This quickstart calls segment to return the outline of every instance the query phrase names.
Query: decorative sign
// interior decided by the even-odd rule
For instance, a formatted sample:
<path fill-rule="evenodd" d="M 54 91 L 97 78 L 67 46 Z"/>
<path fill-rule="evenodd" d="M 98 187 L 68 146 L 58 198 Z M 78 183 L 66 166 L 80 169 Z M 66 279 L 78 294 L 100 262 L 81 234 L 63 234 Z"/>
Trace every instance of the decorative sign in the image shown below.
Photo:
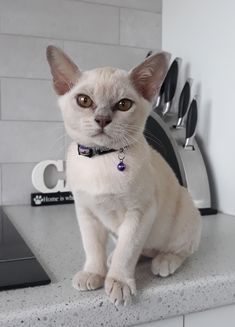
<path fill-rule="evenodd" d="M 51 205 L 64 204 L 73 203 L 74 202 L 72 193 L 70 192 L 59 192 L 55 193 L 32 193 L 31 196 L 31 205 L 34 206 L 40 206 Z"/>
<path fill-rule="evenodd" d="M 52 160 L 44 160 L 46 161 L 39 162 L 34 168 L 32 172 L 32 180 L 33 186 L 41 193 L 31 193 L 31 206 L 43 206 L 48 205 L 65 204 L 74 202 L 73 196 L 66 184 L 65 180 L 59 179 L 54 187 L 50 188 L 45 184 L 45 179 L 44 174 L 47 167 L 51 165 L 55 166 L 58 172 L 64 172 L 64 162 L 61 160 L 56 161 Z"/>

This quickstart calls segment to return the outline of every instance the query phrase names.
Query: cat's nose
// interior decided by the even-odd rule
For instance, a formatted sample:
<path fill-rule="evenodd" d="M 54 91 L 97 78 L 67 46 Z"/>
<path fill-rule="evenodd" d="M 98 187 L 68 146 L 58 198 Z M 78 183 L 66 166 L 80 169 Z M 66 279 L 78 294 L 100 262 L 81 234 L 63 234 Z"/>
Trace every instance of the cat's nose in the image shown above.
<path fill-rule="evenodd" d="M 98 115 L 97 117 L 96 115 L 95 121 L 98 123 L 101 128 L 103 128 L 108 125 L 112 121 L 110 117 L 106 116 Z"/>

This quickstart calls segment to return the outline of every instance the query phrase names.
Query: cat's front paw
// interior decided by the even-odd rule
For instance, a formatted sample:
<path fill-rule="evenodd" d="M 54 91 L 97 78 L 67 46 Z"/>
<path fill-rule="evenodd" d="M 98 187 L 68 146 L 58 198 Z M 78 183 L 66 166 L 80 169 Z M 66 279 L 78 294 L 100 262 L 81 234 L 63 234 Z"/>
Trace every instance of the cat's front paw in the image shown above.
<path fill-rule="evenodd" d="M 74 277 L 73 276 L 72 284 L 74 288 L 80 291 L 94 290 L 99 288 L 103 287 L 104 283 L 104 277 L 98 274 L 91 273 L 84 271 L 78 271 L 80 272 L 76 273 Z"/>
<path fill-rule="evenodd" d="M 135 281 L 134 279 L 130 279 L 125 282 L 119 280 L 111 277 L 106 277 L 105 282 L 105 289 L 106 293 L 109 297 L 112 303 L 116 305 L 122 305 L 120 304 L 126 305 L 130 304 L 132 301 L 132 296 L 136 294 L 136 288 Z"/>

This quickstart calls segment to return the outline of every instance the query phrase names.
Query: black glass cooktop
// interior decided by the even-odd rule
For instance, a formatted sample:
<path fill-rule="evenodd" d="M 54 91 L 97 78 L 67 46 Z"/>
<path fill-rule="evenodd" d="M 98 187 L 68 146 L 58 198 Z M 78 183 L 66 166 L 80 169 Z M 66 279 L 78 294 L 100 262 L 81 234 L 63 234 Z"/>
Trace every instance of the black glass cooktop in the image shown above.
<path fill-rule="evenodd" d="M 32 252 L 26 244 L 21 236 L 13 225 L 10 220 L 7 216 L 2 208 L 0 206 L 0 291 L 5 290 L 25 287 L 32 286 L 44 285 L 50 283 L 50 279 L 47 274 L 43 269 Z"/>

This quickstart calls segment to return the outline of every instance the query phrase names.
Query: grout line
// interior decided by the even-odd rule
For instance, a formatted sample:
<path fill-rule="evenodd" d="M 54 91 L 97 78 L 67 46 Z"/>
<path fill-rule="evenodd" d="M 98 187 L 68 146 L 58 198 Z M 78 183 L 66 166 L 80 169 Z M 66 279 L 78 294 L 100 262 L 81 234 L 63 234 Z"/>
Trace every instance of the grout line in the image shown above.
<path fill-rule="evenodd" d="M 118 19 L 119 24 L 118 28 L 119 34 L 119 47 L 121 44 L 121 9 L 120 7 L 118 13 L 119 17 L 119 21 Z"/>
<path fill-rule="evenodd" d="M 131 7 L 125 6 L 121 5 L 123 6 L 113 5 L 115 4 L 109 4 L 97 2 L 93 2 L 88 0 L 89 1 L 79 0 L 77 1 L 76 2 L 77 2 L 93 4 L 94 5 L 99 5 L 108 7 L 121 8 L 134 10 L 147 12 L 150 13 L 160 13 L 161 15 L 162 11 L 163 10 L 157 11 L 155 11 L 151 10 Z M 74 0 L 70 0 L 70 1 L 74 1 L 75 3 L 75 1 Z"/>
<path fill-rule="evenodd" d="M 61 160 L 66 160 L 63 158 L 61 159 L 43 159 L 39 161 L 22 162 L 1 162 L 0 164 L 1 168 L 5 165 L 15 165 L 34 164 L 36 165 L 38 162 L 46 160 L 56 160 L 54 161 Z M 2 172 L 2 169 L 1 170 Z"/>
<path fill-rule="evenodd" d="M 3 198 L 2 200 L 3 188 L 3 181 L 2 168 L 2 164 L 0 164 L 0 178 L 1 182 L 0 189 L 0 196 L 1 194 L 0 199 L 0 203 L 2 206 L 2 202 Z"/>
<path fill-rule="evenodd" d="M 98 44 L 111 45 L 118 45 L 118 43 L 109 43 L 94 41 L 92 40 L 88 41 L 84 40 L 80 41 L 76 39 L 72 39 L 62 38 L 64 39 L 54 36 L 45 36 L 41 35 L 23 34 L 19 34 L 3 32 L 2 31 L 1 35 L 17 37 L 34 38 L 36 39 L 47 40 L 51 42 L 56 41 L 61 41 L 61 43 L 64 41 L 68 41 L 73 42 L 73 41 L 77 42 L 90 43 Z"/>
<path fill-rule="evenodd" d="M 21 120 L 13 119 L 1 119 L 1 122 L 11 122 L 9 123 L 14 122 L 14 123 L 17 122 L 28 122 L 33 123 L 31 122 L 39 123 L 37 122 L 42 123 L 58 123 L 63 124 L 63 120 L 27 120 L 19 119 Z"/>
<path fill-rule="evenodd" d="M 19 34 L 9 33 L 1 33 L 0 35 L 5 35 L 11 37 L 15 37 L 32 38 L 43 39 L 43 40 L 47 39 L 49 41 L 53 41 L 53 40 L 57 41 L 61 41 L 61 43 L 66 42 L 71 42 L 88 44 L 93 45 L 101 45 L 117 47 L 119 46 L 125 48 L 129 48 L 145 50 L 147 49 L 148 50 L 150 48 L 128 45 L 123 45 L 116 43 L 109 43 L 94 41 L 79 40 L 62 38 L 51 37 L 32 35 Z M 74 0 L 69 0 L 72 1 Z"/>
<path fill-rule="evenodd" d="M 2 120 L 2 82 L 0 77 L 0 120 Z"/>
<path fill-rule="evenodd" d="M 32 80 L 45 81 L 50 82 L 53 80 L 49 78 L 48 79 L 46 78 L 29 77 L 25 77 L 13 76 L 7 76 L 1 75 L 1 78 L 4 79 L 18 79 L 22 80 L 20 79 L 27 80 Z"/>
<path fill-rule="evenodd" d="M 1 162 L 0 166 L 1 164 L 2 166 L 5 165 L 14 164 L 12 165 L 16 164 L 18 165 L 21 164 L 35 164 L 35 165 L 39 162 L 35 161 L 31 161 L 33 162 Z"/>
<path fill-rule="evenodd" d="M 125 9 L 130 10 L 137 11 L 145 13 L 150 14 L 162 15 L 162 12 L 160 11 L 156 11 L 158 12 L 151 10 L 153 11 L 149 10 L 136 8 L 132 8 L 123 6 L 118 7 L 121 9 Z"/>

